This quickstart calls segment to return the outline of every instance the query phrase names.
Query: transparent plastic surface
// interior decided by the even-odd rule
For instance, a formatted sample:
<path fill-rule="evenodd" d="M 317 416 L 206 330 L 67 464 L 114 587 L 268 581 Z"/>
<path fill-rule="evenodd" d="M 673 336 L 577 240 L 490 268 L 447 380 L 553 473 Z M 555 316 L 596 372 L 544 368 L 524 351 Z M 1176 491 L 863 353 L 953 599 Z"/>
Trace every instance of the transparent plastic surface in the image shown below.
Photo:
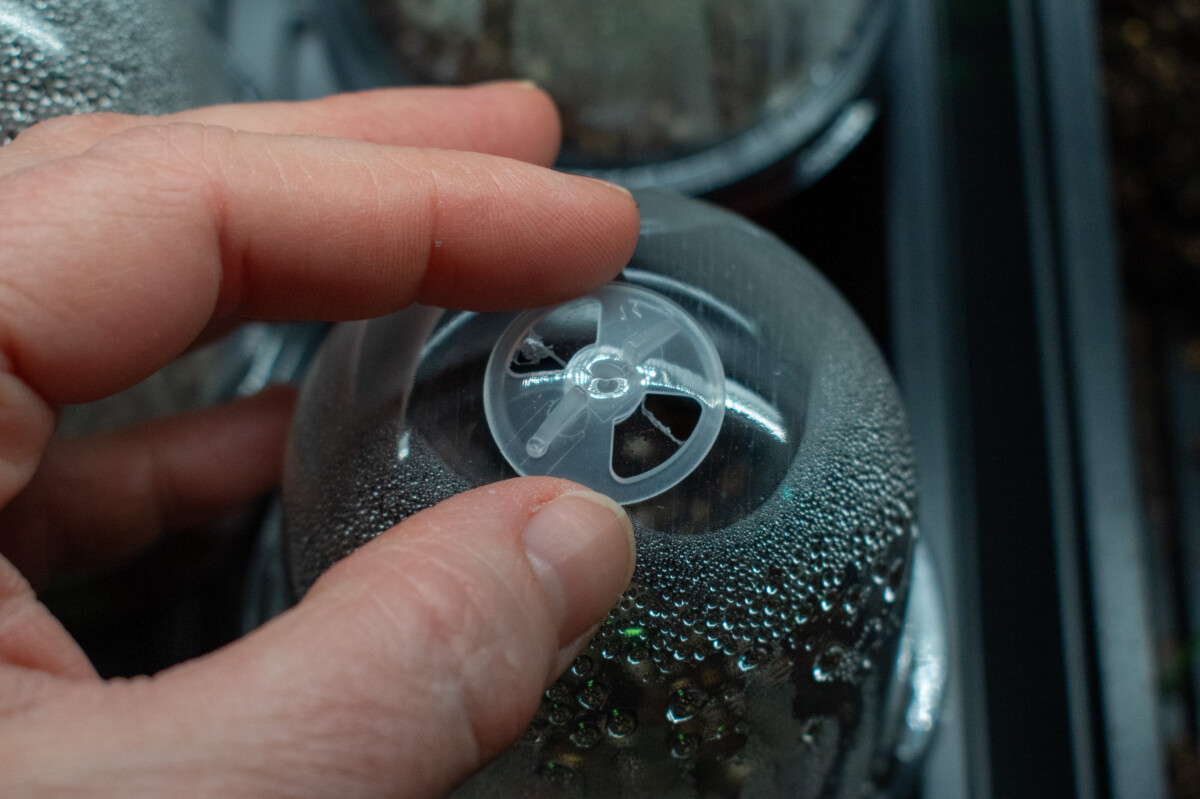
<path fill-rule="evenodd" d="M 678 484 L 703 461 L 721 429 L 725 406 L 725 380 L 720 358 L 708 336 L 681 307 L 653 291 L 626 284 L 611 284 L 581 299 L 552 308 L 517 315 L 496 344 L 485 370 L 483 392 L 485 415 L 501 452 L 518 474 L 569 478 L 625 504 L 651 498 Z M 624 449 L 618 431 L 637 413 L 675 445 L 675 451 L 660 460 L 645 445 Z"/>
<path fill-rule="evenodd" d="M 106 111 L 141 114 L 159 114 L 233 99 L 233 86 L 214 41 L 207 35 L 193 6 L 184 0 L 41 0 L 0 4 L 0 90 L 0 146 L 37 121 L 66 114 Z"/>
<path fill-rule="evenodd" d="M 387 84 L 464 84 L 508 78 L 531 79 L 551 94 L 562 114 L 564 141 L 561 164 L 569 169 L 600 173 L 634 188 L 652 186 L 698 193 L 720 187 L 774 163 L 820 133 L 862 89 L 881 46 L 890 13 L 889 0 L 467 0 L 324 0 L 328 32 L 345 82 L 354 87 Z"/>
<path fill-rule="evenodd" d="M 576 662 L 548 689 L 523 740 L 458 790 L 458 797 L 742 798 L 855 797 L 874 791 L 883 741 L 895 737 L 888 705 L 908 596 L 914 540 L 915 476 L 904 414 L 884 361 L 853 313 L 822 277 L 797 254 L 759 228 L 704 203 L 655 192 L 638 192 L 643 230 L 636 253 L 616 286 L 665 297 L 685 311 L 716 349 L 725 375 L 724 414 L 708 455 L 677 484 L 628 507 L 637 540 L 637 565 L 631 586 Z M 560 371 L 603 338 L 601 301 L 591 298 L 514 322 L 520 314 L 485 314 L 417 308 L 382 319 L 337 326 L 327 338 L 301 393 L 285 465 L 283 545 L 291 591 L 299 597 L 330 564 L 389 527 L 455 493 L 516 475 L 485 418 L 485 371 L 506 331 L 537 331 L 538 341 L 510 333 L 497 362 L 515 376 Z M 614 437 L 628 435 L 635 451 L 671 456 L 670 439 L 636 411 L 637 428 L 614 427 Z M 549 414 L 527 422 L 513 449 L 524 453 Z M 637 475 L 637 463 L 613 456 L 613 472 Z M 630 334 L 611 346 L 623 350 Z"/>

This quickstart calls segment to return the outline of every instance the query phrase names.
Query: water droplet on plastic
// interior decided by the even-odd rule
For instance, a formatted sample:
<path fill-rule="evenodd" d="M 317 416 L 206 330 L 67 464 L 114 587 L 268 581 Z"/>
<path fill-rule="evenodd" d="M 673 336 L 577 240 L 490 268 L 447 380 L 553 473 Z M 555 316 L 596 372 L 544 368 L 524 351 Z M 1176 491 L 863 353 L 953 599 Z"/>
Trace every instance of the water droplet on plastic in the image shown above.
<path fill-rule="evenodd" d="M 609 694 L 609 689 L 605 685 L 594 680 L 591 680 L 580 690 L 577 696 L 577 700 L 582 707 L 592 710 L 601 710 L 608 698 Z"/>
<path fill-rule="evenodd" d="M 672 757 L 683 759 L 692 757 L 699 751 L 701 740 L 698 735 L 688 733 L 686 734 L 679 734 L 674 737 L 670 753 Z"/>
<path fill-rule="evenodd" d="M 702 708 L 706 701 L 704 693 L 695 687 L 684 687 L 675 691 L 669 701 L 666 716 L 667 720 L 672 723 L 679 723 L 690 719 Z"/>
<path fill-rule="evenodd" d="M 801 735 L 801 740 L 808 748 L 816 748 L 818 740 L 822 731 L 824 724 L 823 720 L 816 718 L 811 718 L 804 723 Z"/>
<path fill-rule="evenodd" d="M 833 679 L 842 662 L 845 651 L 840 645 L 831 645 L 819 655 L 813 668 L 813 677 L 820 682 L 827 682 Z"/>
<path fill-rule="evenodd" d="M 638 724 L 637 717 L 634 711 L 623 708 L 615 708 L 610 713 L 606 724 L 608 735 L 618 739 L 627 737 L 636 731 Z"/>
<path fill-rule="evenodd" d="M 637 664 L 642 662 L 648 658 L 650 654 L 648 648 L 642 644 L 638 644 L 629 648 L 626 657 L 630 664 Z"/>
<path fill-rule="evenodd" d="M 545 728 L 541 723 L 533 722 L 522 735 L 522 741 L 531 744 L 539 744 L 543 742 L 545 738 Z"/>
<path fill-rule="evenodd" d="M 846 589 L 843 595 L 843 609 L 846 614 L 852 617 L 857 614 L 861 600 L 861 589 L 857 584 Z"/>
<path fill-rule="evenodd" d="M 887 582 L 889 570 L 886 564 L 879 562 L 872 567 L 871 574 L 871 578 L 874 583 L 878 585 L 882 585 Z"/>
<path fill-rule="evenodd" d="M 738 667 L 743 673 L 751 671 L 757 668 L 766 661 L 767 655 L 765 651 L 757 648 L 743 653 L 739 658 L 737 662 Z"/>
<path fill-rule="evenodd" d="M 584 748 L 590 748 L 599 743 L 602 738 L 602 733 L 598 726 L 592 721 L 583 721 L 578 723 L 570 735 L 570 739 L 577 747 Z"/>
<path fill-rule="evenodd" d="M 538 771 L 539 776 L 552 784 L 559 785 L 565 785 L 571 782 L 574 776 L 573 770 L 569 767 L 556 761 L 550 760 L 544 762 L 539 766 Z"/>
<path fill-rule="evenodd" d="M 547 717 L 551 724 L 557 725 L 561 725 L 565 724 L 573 718 L 574 712 L 570 705 L 560 702 L 554 702 L 551 707 Z"/>

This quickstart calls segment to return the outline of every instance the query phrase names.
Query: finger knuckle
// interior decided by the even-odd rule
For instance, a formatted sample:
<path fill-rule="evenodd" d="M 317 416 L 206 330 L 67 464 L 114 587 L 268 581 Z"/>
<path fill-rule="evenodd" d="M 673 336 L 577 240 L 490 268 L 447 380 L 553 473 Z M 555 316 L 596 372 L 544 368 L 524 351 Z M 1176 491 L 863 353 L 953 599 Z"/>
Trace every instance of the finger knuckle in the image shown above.
<path fill-rule="evenodd" d="M 22 146 L 35 146 L 41 149 L 54 149 L 69 150 L 86 145 L 114 131 L 130 124 L 131 116 L 110 112 L 97 112 L 97 113 L 66 115 L 55 117 L 39 122 L 22 131 L 13 142 Z"/>
<path fill-rule="evenodd" d="M 170 168 L 194 165 L 210 143 L 233 132 L 224 129 L 183 122 L 158 122 L 150 124 L 140 125 L 121 130 L 97 143 L 91 152 L 99 154 L 135 155 L 139 160 L 155 162 L 159 166 Z"/>
<path fill-rule="evenodd" d="M 213 150 L 224 146 L 235 135 L 232 131 L 189 123 L 173 122 L 142 125 L 120 131 L 100 141 L 84 154 L 84 161 L 93 167 L 98 167 L 126 180 L 126 185 L 137 187 L 143 206 L 170 208 L 182 203 L 185 208 L 192 208 L 194 200 L 209 200 L 221 183 L 221 176 L 215 173 Z"/>

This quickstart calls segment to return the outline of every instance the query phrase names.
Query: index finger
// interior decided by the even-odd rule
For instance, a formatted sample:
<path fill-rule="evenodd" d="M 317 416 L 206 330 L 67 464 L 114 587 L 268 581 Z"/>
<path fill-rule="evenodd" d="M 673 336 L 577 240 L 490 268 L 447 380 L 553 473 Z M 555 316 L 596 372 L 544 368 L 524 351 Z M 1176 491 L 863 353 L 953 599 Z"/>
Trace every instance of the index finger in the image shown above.
<path fill-rule="evenodd" d="M 211 324 L 231 317 L 345 319 L 380 315 L 417 300 L 430 304 L 486 310 L 544 305 L 584 292 L 614 277 L 633 252 L 638 227 L 636 206 L 625 189 L 494 156 L 373 145 L 337 139 L 240 133 L 223 128 L 176 124 L 138 127 L 106 139 L 79 156 L 53 161 L 7 175 L 0 188 L 0 351 L 21 378 L 50 403 L 87 401 L 131 385 L 171 360 Z"/>

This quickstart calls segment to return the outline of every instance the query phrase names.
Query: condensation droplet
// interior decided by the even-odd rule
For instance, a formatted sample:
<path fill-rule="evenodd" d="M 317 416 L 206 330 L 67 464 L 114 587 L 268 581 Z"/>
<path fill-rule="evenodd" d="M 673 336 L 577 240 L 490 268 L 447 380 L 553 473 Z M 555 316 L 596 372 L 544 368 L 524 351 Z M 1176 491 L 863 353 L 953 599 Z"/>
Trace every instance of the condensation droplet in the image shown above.
<path fill-rule="evenodd" d="M 593 659 L 586 655 L 581 655 L 573 662 L 571 670 L 574 675 L 578 677 L 586 677 L 594 671 L 595 667 L 595 663 Z"/>
<path fill-rule="evenodd" d="M 574 716 L 574 712 L 570 705 L 560 702 L 556 702 L 552 704 L 547 716 L 550 723 L 556 725 L 563 725 L 570 721 Z"/>
<path fill-rule="evenodd" d="M 748 672 L 757 668 L 765 662 L 767 658 L 767 654 L 764 650 L 756 648 L 748 651 L 744 653 L 738 658 L 737 665 L 740 671 L 744 672 Z"/>
<path fill-rule="evenodd" d="M 672 723 L 679 723 L 690 719 L 702 708 L 706 701 L 705 693 L 694 687 L 685 687 L 676 690 L 669 701 L 666 716 L 667 720 Z"/>
<path fill-rule="evenodd" d="M 673 740 L 670 754 L 673 757 L 681 759 L 689 758 L 695 756 L 700 747 L 701 741 L 700 737 L 694 734 L 686 733 L 676 735 Z"/>
<path fill-rule="evenodd" d="M 817 742 L 824 724 L 823 720 L 816 718 L 810 718 L 805 723 L 802 729 L 801 736 L 801 740 L 808 748 L 816 748 Z"/>
<path fill-rule="evenodd" d="M 545 738 L 545 730 L 544 725 L 534 722 L 526 729 L 522 736 L 522 741 L 531 744 L 539 744 L 543 742 Z"/>
<path fill-rule="evenodd" d="M 568 766 L 553 760 L 547 760 L 538 767 L 538 773 L 540 777 L 549 782 L 556 785 L 565 785 L 571 782 L 574 776 L 573 770 Z"/>
<path fill-rule="evenodd" d="M 546 690 L 545 694 L 546 698 L 555 703 L 565 703 L 570 701 L 571 697 L 571 690 L 563 681 L 557 680 Z"/>
<path fill-rule="evenodd" d="M 871 570 L 871 580 L 877 585 L 884 585 L 887 581 L 889 570 L 886 564 L 879 562 L 874 565 Z"/>
<path fill-rule="evenodd" d="M 603 684 L 594 680 L 590 680 L 579 692 L 577 696 L 577 700 L 582 707 L 591 710 L 601 710 L 609 697 L 609 689 Z"/>
<path fill-rule="evenodd" d="M 602 733 L 598 725 L 591 721 L 583 721 L 578 723 L 570 735 L 570 739 L 577 747 L 584 748 L 590 748 L 599 743 L 602 738 Z"/>
<path fill-rule="evenodd" d="M 615 708 L 609 714 L 606 727 L 608 734 L 614 738 L 620 739 L 630 736 L 637 730 L 638 722 L 635 712 L 625 708 Z"/>
<path fill-rule="evenodd" d="M 820 682 L 827 682 L 832 680 L 844 657 L 845 651 L 840 645 L 831 645 L 819 655 L 813 668 L 813 678 Z"/>

